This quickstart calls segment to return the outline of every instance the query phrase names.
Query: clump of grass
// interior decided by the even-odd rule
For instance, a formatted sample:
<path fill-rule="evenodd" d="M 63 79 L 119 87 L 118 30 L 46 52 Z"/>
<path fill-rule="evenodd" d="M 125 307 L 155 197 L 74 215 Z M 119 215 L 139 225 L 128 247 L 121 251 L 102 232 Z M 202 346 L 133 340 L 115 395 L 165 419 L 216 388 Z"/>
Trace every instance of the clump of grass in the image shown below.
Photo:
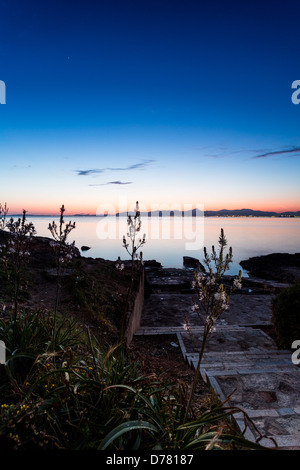
<path fill-rule="evenodd" d="M 7 371 L 15 360 L 11 355 L 5 367 L 7 374 L 7 383 L 0 396 L 0 449 L 22 449 L 111 450 L 171 449 L 184 451 L 237 446 L 255 448 L 260 446 L 248 442 L 241 436 L 230 434 L 230 426 L 225 426 L 224 421 L 230 418 L 236 410 L 228 409 L 221 403 L 209 410 L 205 411 L 193 422 L 184 423 L 185 413 L 184 396 L 178 393 L 172 384 L 163 384 L 155 379 L 140 375 L 138 364 L 130 359 L 120 344 L 106 350 L 87 328 L 85 337 L 77 347 L 72 339 L 71 330 L 65 332 L 65 345 L 57 355 L 56 361 L 51 360 L 52 353 L 47 346 L 51 341 L 51 331 L 48 327 L 48 339 L 45 331 L 45 337 L 35 353 L 35 358 L 25 378 Z M 35 322 L 29 323 L 28 328 L 36 326 Z M 35 321 L 41 321 L 41 317 L 37 315 Z"/>
<path fill-rule="evenodd" d="M 61 286 L 61 277 L 65 271 L 66 267 L 72 260 L 74 256 L 75 252 L 75 244 L 74 240 L 71 244 L 67 240 L 70 233 L 75 227 L 75 223 L 69 222 L 66 225 L 64 221 L 64 216 L 65 208 L 63 204 L 60 210 L 60 215 L 59 224 L 57 225 L 55 221 L 49 224 L 48 229 L 49 229 L 54 240 L 50 244 L 53 249 L 54 254 L 56 263 L 57 279 L 56 299 L 55 303 L 54 312 L 54 319 L 52 340 L 53 346 L 53 350 L 55 350 L 56 344 L 55 337 L 56 339 L 56 321 L 58 306 L 59 298 L 59 294 Z"/>
<path fill-rule="evenodd" d="M 9 236 L 7 242 L 1 249 L 1 260 L 3 264 L 7 279 L 7 282 L 13 286 L 14 321 L 13 330 L 13 340 L 15 337 L 16 333 L 20 291 L 24 291 L 27 287 L 26 283 L 22 285 L 22 281 L 24 280 L 24 272 L 30 256 L 30 246 L 33 236 L 36 232 L 33 224 L 26 221 L 26 212 L 24 209 L 22 218 L 18 218 L 16 221 L 12 218 L 5 225 L 9 232 Z"/>

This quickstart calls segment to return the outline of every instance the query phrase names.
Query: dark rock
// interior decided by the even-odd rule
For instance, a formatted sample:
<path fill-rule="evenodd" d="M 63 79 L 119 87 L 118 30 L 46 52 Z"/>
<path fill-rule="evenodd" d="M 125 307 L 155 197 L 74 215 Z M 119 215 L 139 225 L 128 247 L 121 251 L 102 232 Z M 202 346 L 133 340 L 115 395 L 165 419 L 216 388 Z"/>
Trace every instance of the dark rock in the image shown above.
<path fill-rule="evenodd" d="M 160 263 L 155 260 L 145 260 L 144 262 L 144 266 L 147 267 L 156 268 L 160 268 L 162 267 L 161 263 Z"/>
<path fill-rule="evenodd" d="M 277 397 L 275 392 L 266 390 L 268 391 L 259 391 L 258 394 L 266 403 L 272 403 L 277 401 Z"/>
<path fill-rule="evenodd" d="M 47 237 L 33 236 L 30 242 L 29 247 L 30 256 L 29 258 L 29 262 L 32 267 L 54 267 L 56 263 L 55 264 L 55 259 L 53 249 L 50 244 L 53 240 L 53 239 Z M 7 231 L 0 230 L 0 244 L 6 243 L 10 235 Z M 75 256 L 80 258 L 80 251 L 75 247 Z"/>
<path fill-rule="evenodd" d="M 200 266 L 201 271 L 204 272 L 205 272 L 205 267 L 201 264 L 199 260 L 193 257 L 185 256 L 183 256 L 183 265 L 186 267 L 196 268 Z"/>
<path fill-rule="evenodd" d="M 283 253 L 276 253 L 267 255 L 249 258 L 248 260 L 242 260 L 240 263 L 243 269 L 247 270 L 251 276 L 270 280 L 272 280 L 289 283 L 300 281 L 300 253 L 293 254 Z"/>

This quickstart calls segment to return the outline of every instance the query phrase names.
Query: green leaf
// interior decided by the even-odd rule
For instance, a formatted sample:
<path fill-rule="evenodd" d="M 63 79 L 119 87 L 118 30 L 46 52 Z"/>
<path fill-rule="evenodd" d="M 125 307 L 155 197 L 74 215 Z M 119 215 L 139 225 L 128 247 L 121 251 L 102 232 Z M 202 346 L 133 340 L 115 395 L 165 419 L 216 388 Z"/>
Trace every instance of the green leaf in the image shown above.
<path fill-rule="evenodd" d="M 98 448 L 98 450 L 105 450 L 115 439 L 119 437 L 123 434 L 135 430 L 140 430 L 144 429 L 149 431 L 158 432 L 158 429 L 153 425 L 147 422 L 139 420 L 135 420 L 133 421 L 129 421 L 120 425 L 115 428 L 103 439 Z"/>

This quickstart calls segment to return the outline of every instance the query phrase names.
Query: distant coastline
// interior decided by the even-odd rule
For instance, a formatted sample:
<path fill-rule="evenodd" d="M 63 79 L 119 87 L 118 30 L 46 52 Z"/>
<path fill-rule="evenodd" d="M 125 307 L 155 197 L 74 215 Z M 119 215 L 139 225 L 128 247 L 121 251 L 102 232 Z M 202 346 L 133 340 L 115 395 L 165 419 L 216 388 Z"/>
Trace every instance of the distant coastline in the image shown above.
<path fill-rule="evenodd" d="M 288 218 L 296 218 L 300 217 L 300 211 L 290 211 L 278 213 L 279 212 L 253 210 L 251 209 L 242 209 L 230 210 L 224 209 L 216 211 L 202 211 L 198 209 L 193 209 L 188 211 L 173 210 L 165 210 L 161 211 L 157 210 L 152 212 L 141 212 L 141 217 L 214 217 L 253 217 Z M 96 214 L 84 213 L 66 214 L 66 217 L 104 217 L 108 216 L 123 217 L 127 217 L 128 213 L 123 211 L 122 213 L 110 214 Z M 55 217 L 59 217 L 58 214 L 27 214 L 27 217 L 45 217 L 50 218 Z M 8 217 L 19 217 L 23 214 L 13 214 Z"/>

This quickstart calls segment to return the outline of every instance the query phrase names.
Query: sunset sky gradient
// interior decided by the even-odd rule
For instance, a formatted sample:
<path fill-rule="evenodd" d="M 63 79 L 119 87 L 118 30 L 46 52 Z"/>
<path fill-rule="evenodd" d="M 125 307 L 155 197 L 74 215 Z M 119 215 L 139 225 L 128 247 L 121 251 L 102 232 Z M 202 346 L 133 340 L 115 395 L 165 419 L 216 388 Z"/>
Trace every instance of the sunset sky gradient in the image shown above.
<path fill-rule="evenodd" d="M 274 1 L 115 0 L 107 1 L 31 1 L 12 0 L 0 2 L 1 27 L 0 34 L 0 79 L 6 83 L 6 105 L 0 105 L 0 202 L 7 202 L 11 214 L 25 209 L 32 214 L 55 214 L 64 203 L 67 213 L 96 213 L 98 207 L 107 204 L 118 208 L 120 199 L 132 204 L 137 200 L 150 209 L 151 204 L 178 204 L 204 205 L 205 210 L 248 208 L 281 212 L 300 209 L 300 106 L 292 103 L 292 82 L 300 78 L 300 40 L 299 29 L 300 5 L 298 0 Z"/>

